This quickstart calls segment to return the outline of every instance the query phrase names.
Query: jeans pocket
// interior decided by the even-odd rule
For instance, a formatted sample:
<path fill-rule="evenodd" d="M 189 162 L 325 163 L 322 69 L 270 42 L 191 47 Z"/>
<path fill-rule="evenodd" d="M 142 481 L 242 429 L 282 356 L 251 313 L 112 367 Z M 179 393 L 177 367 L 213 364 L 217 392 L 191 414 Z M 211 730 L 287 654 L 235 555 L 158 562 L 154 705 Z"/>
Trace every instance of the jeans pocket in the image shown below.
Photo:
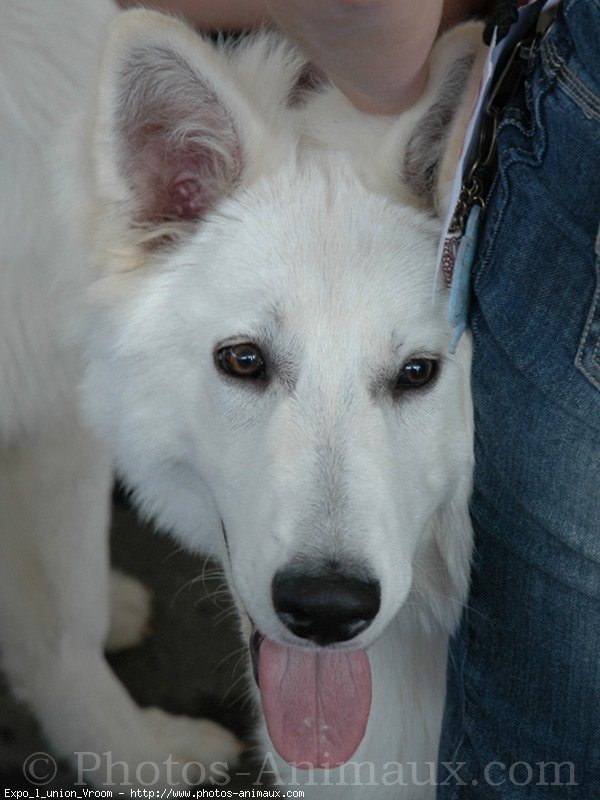
<path fill-rule="evenodd" d="M 596 388 L 600 389 L 600 228 L 596 240 L 596 288 L 591 307 L 580 342 L 575 364 L 578 368 Z"/>

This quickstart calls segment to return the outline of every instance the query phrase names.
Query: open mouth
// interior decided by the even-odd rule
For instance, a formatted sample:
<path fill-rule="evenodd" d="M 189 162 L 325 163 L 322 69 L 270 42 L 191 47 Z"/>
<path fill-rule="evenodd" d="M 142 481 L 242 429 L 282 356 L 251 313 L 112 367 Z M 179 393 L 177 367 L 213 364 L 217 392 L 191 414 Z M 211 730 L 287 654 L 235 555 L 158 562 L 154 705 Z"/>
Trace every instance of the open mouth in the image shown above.
<path fill-rule="evenodd" d="M 371 669 L 368 656 L 364 650 L 294 647 L 271 641 L 254 628 L 250 641 L 250 647 L 254 676 L 259 688 L 268 731 L 274 746 L 283 759 L 293 765 L 304 768 L 329 768 L 341 765 L 350 759 L 363 739 L 368 721 L 372 695 Z"/>

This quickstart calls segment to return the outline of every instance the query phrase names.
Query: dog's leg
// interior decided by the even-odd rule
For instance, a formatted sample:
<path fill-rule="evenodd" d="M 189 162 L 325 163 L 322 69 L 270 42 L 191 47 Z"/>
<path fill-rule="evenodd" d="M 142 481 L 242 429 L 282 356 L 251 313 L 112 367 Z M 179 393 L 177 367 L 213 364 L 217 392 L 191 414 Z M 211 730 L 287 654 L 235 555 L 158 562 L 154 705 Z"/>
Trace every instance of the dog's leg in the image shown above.
<path fill-rule="evenodd" d="M 151 599 L 152 595 L 149 589 L 138 580 L 116 569 L 112 569 L 110 575 L 110 619 L 109 632 L 105 642 L 105 650 L 110 651 L 115 651 L 135 646 L 143 641 L 150 629 Z"/>
<path fill-rule="evenodd" d="M 0 455 L 0 525 L 3 551 L 0 563 L 0 629 L 3 645 L 3 664 L 16 693 L 27 701 L 56 749 L 79 763 L 82 778 L 95 784 L 172 785 L 181 778 L 181 768 L 172 763 L 198 761 L 205 765 L 219 759 L 233 761 L 240 747 L 231 734 L 213 723 L 172 717 L 157 710 L 138 709 L 110 669 L 101 653 L 109 621 L 108 514 L 110 470 L 107 458 L 95 440 L 73 419 L 55 433 Z M 182 775 L 193 781 L 201 768 L 189 767 Z"/>

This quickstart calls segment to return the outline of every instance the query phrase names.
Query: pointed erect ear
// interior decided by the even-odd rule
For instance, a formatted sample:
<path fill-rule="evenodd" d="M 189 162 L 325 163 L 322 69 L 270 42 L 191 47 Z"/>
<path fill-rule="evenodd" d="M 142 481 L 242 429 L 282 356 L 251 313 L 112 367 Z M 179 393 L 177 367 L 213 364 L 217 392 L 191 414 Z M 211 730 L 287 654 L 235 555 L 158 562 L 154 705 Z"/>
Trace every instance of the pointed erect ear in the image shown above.
<path fill-rule="evenodd" d="M 247 145 L 255 133 L 256 124 L 243 98 L 237 90 L 226 59 L 212 46 L 176 20 L 154 12 L 133 10 L 120 16 L 109 38 L 102 64 L 96 136 L 96 166 L 101 200 L 119 216 L 125 216 L 129 225 L 150 229 L 172 223 L 186 223 L 199 220 L 222 199 L 242 179 Z"/>
<path fill-rule="evenodd" d="M 467 23 L 453 29 L 440 38 L 433 51 L 430 60 L 430 76 L 427 89 L 418 105 L 426 110 L 420 115 L 405 146 L 403 165 L 403 179 L 417 197 L 442 213 L 452 181 L 476 95 L 486 51 L 482 39 L 483 25 L 479 23 Z"/>

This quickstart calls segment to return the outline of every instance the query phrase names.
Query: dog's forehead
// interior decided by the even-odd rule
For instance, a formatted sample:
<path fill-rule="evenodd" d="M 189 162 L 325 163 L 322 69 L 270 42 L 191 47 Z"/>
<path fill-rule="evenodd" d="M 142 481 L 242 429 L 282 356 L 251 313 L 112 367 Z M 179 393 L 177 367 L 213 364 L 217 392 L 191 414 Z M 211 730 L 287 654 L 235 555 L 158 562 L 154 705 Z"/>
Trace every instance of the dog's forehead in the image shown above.
<path fill-rule="evenodd" d="M 345 161 L 337 157 L 300 163 L 292 159 L 286 167 L 236 191 L 210 218 L 178 259 L 179 267 L 169 272 L 168 282 L 177 285 L 178 297 L 169 300 L 174 331 L 183 319 L 202 335 L 211 349 L 226 341 L 253 341 L 267 346 L 281 363 L 330 363 L 334 353 L 339 370 L 356 373 L 388 367 L 414 352 L 442 352 L 450 335 L 442 300 L 434 303 L 435 260 L 440 223 L 424 210 L 405 205 L 366 189 Z"/>
<path fill-rule="evenodd" d="M 250 303 L 268 302 L 280 318 L 302 320 L 312 325 L 312 317 L 322 320 L 328 319 L 342 327 L 385 314 L 398 318 L 430 316 L 435 273 L 435 261 L 439 224 L 430 214 L 414 206 L 402 205 L 365 188 L 349 166 L 339 157 L 324 158 L 311 162 L 291 165 L 245 189 L 223 211 L 223 227 L 228 236 L 224 268 L 231 293 Z M 229 226 L 234 219 L 235 229 Z"/>

